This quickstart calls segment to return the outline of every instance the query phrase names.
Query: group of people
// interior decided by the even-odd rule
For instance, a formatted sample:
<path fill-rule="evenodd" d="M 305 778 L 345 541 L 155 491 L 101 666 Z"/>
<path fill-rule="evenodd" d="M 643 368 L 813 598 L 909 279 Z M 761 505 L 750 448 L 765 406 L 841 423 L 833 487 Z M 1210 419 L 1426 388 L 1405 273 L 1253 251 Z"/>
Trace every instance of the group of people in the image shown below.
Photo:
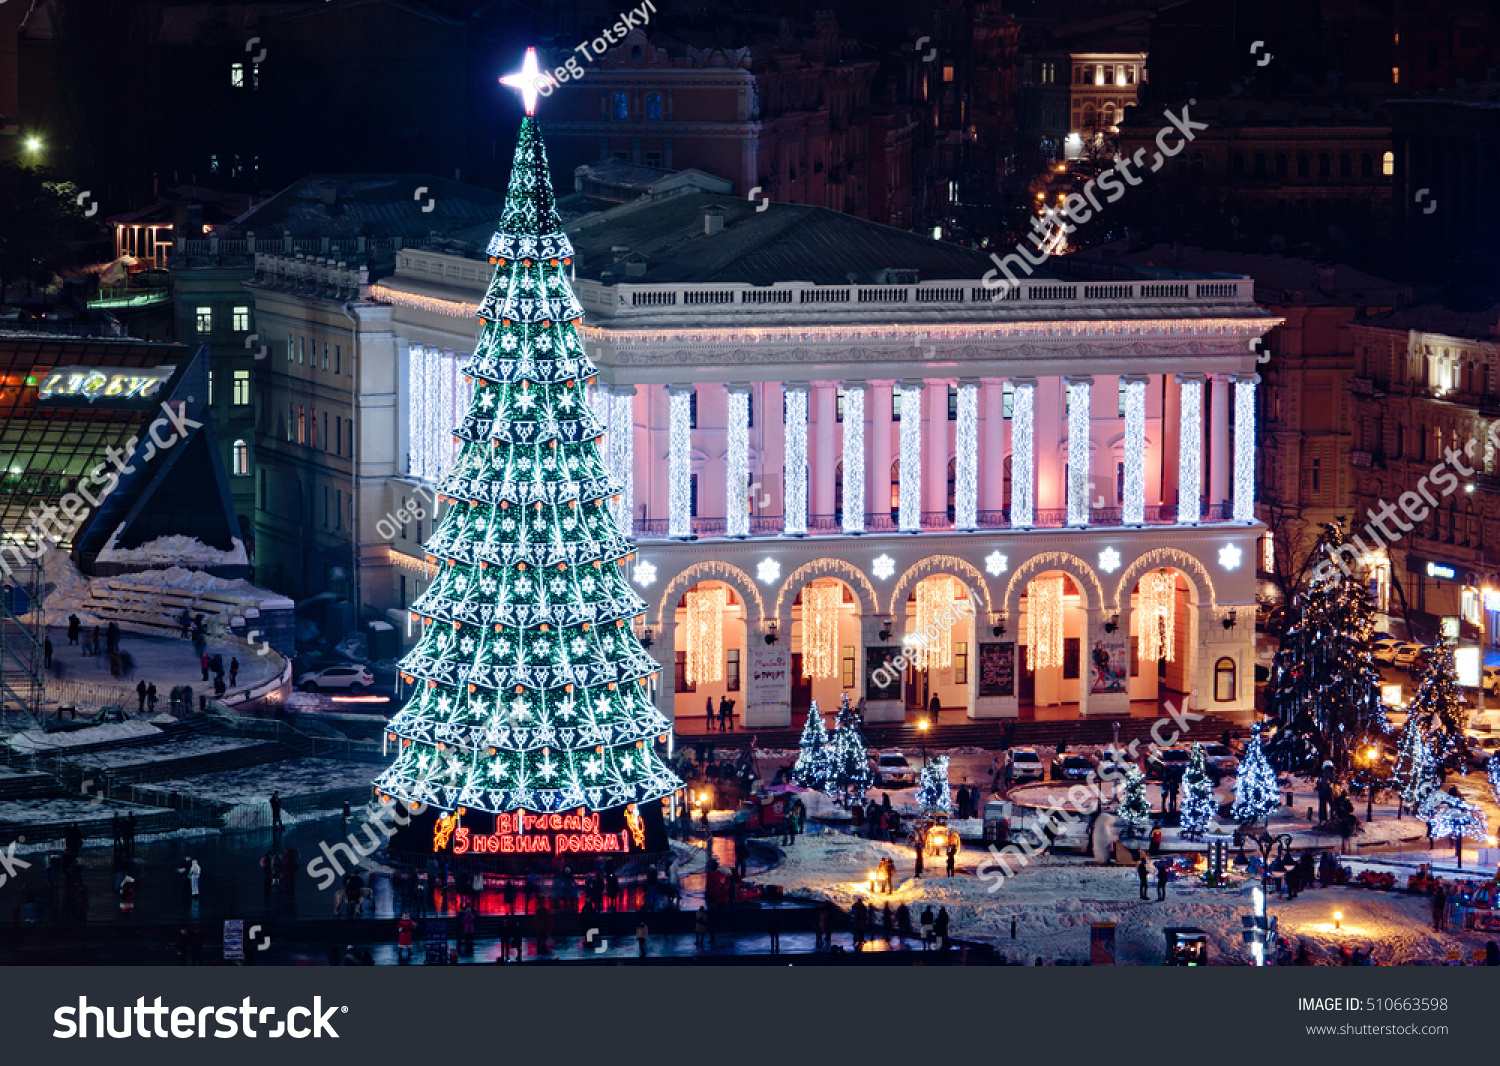
<path fill-rule="evenodd" d="M 134 666 L 132 657 L 121 648 L 121 630 L 117 623 L 111 621 L 104 628 L 94 624 L 89 634 L 83 635 L 83 623 L 76 613 L 69 616 L 67 630 L 69 646 L 80 646 L 82 654 L 86 657 L 109 656 L 111 676 L 129 676 Z M 44 665 L 48 670 L 52 668 L 53 653 L 50 638 L 44 640 Z"/>
<path fill-rule="evenodd" d="M 869 839 L 895 842 L 901 827 L 901 816 L 893 809 L 888 792 L 883 794 L 879 805 L 872 803 L 867 807 L 856 800 L 850 807 L 851 827 L 854 833 L 865 836 Z"/>
<path fill-rule="evenodd" d="M 882 939 L 890 946 L 894 946 L 898 937 L 903 948 L 910 939 L 920 939 L 924 951 L 934 947 L 945 951 L 950 945 L 950 916 L 944 905 L 935 914 L 930 904 L 924 907 L 914 929 L 910 908 L 903 902 L 893 909 L 888 902 L 878 909 L 862 900 L 856 900 L 850 912 L 853 949 L 859 952 L 867 942 Z M 815 928 L 815 943 L 818 950 L 833 947 L 831 924 L 831 910 L 826 903 L 820 905 Z"/>
<path fill-rule="evenodd" d="M 209 681 L 211 671 L 213 675 L 213 688 L 216 698 L 223 698 L 228 688 L 237 684 L 237 676 L 240 666 L 236 657 L 232 657 L 228 666 L 228 684 L 225 683 L 225 667 L 222 654 L 216 653 L 210 656 L 205 646 L 199 653 L 199 662 L 203 681 Z"/>
<path fill-rule="evenodd" d="M 716 716 L 718 723 L 719 732 L 728 732 L 732 727 L 735 701 L 726 696 L 720 698 L 716 712 L 714 703 L 711 696 L 706 698 L 706 718 L 708 730 L 712 732 Z"/>
<path fill-rule="evenodd" d="M 144 714 L 148 712 L 154 714 L 158 700 L 158 691 L 154 682 L 149 684 L 144 680 L 140 680 L 135 688 L 138 698 L 138 714 Z"/>

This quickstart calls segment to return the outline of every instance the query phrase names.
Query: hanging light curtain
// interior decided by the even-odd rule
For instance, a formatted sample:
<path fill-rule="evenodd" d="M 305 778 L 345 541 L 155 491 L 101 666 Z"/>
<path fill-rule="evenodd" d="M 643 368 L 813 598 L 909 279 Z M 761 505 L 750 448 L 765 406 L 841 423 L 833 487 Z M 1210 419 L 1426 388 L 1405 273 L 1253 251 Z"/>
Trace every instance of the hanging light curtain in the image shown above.
<path fill-rule="evenodd" d="M 803 677 L 830 678 L 836 676 L 838 653 L 838 619 L 843 598 L 841 585 L 836 582 L 807 585 L 802 592 L 802 616 L 801 639 Z"/>
<path fill-rule="evenodd" d="M 914 631 L 909 639 L 913 652 L 912 661 L 917 669 L 949 669 L 953 662 L 952 625 L 957 617 L 954 605 L 954 581 L 948 576 L 936 576 L 922 580 L 916 587 L 916 611 Z"/>
<path fill-rule="evenodd" d="M 1149 572 L 1141 578 L 1138 589 L 1138 606 L 1140 617 L 1138 632 L 1141 658 L 1148 661 L 1175 661 L 1174 633 L 1175 628 L 1176 580 L 1173 572 L 1162 570 Z"/>
<path fill-rule="evenodd" d="M 1058 578 L 1037 578 L 1028 584 L 1027 593 L 1026 625 L 1029 662 L 1032 669 L 1060 667 L 1063 661 L 1064 634 L 1063 611 L 1064 579 Z"/>
<path fill-rule="evenodd" d="M 724 586 L 715 585 L 686 593 L 687 623 L 685 681 L 690 685 L 722 681 L 724 676 L 723 631 L 723 612 L 727 603 Z"/>

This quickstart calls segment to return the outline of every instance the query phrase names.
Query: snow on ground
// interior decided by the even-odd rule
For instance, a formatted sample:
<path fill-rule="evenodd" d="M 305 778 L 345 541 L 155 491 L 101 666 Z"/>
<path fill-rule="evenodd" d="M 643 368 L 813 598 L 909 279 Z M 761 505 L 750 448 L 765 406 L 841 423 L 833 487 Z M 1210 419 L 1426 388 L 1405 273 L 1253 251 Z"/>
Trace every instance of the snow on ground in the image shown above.
<path fill-rule="evenodd" d="M 279 791 L 285 800 L 293 797 L 372 785 L 380 770 L 379 764 L 311 758 L 302 758 L 276 764 L 214 773 L 152 783 L 151 788 L 232 805 L 265 804 L 273 791 Z"/>
<path fill-rule="evenodd" d="M 134 813 L 137 817 L 160 812 L 163 808 L 108 802 L 100 802 L 81 796 L 22 799 L 0 801 L 0 824 L 33 825 L 55 825 L 74 821 L 95 820 L 109 816 L 118 811 Z"/>
<path fill-rule="evenodd" d="M 65 757 L 67 761 L 102 769 L 118 769 L 218 753 L 255 746 L 260 742 L 208 736 L 187 736 L 173 739 L 151 747 L 117 749 Z"/>
<path fill-rule="evenodd" d="M 170 565 L 185 563 L 205 565 L 248 565 L 248 558 L 243 543 L 238 539 L 233 539 L 231 549 L 225 550 L 214 548 L 193 537 L 178 535 L 162 536 L 132 549 L 116 548 L 118 538 L 125 525 L 123 521 L 97 556 L 99 562 Z"/>
<path fill-rule="evenodd" d="M 155 735 L 162 732 L 159 728 L 144 721 L 128 721 L 121 723 L 108 723 L 71 731 L 50 733 L 39 730 L 30 730 L 18 733 L 8 738 L 5 743 L 18 753 L 45 753 L 74 747 Z"/>

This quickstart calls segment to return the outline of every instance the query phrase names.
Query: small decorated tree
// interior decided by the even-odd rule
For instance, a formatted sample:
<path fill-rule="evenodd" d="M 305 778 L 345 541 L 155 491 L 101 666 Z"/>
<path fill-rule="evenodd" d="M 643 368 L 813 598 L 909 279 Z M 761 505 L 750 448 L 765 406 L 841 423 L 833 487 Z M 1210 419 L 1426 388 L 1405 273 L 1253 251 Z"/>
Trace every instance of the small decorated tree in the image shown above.
<path fill-rule="evenodd" d="M 1440 781 L 1428 746 L 1420 728 L 1413 719 L 1409 718 L 1404 728 L 1394 776 L 1399 784 L 1403 814 L 1407 810 L 1418 812 L 1427 798 L 1438 789 Z"/>
<path fill-rule="evenodd" d="M 1492 794 L 1498 803 L 1500 803 L 1500 757 L 1492 756 L 1487 765 L 1487 775 Z"/>
<path fill-rule="evenodd" d="M 1429 837 L 1435 840 L 1452 838 L 1460 865 L 1462 860 L 1462 840 L 1466 838 L 1478 841 L 1487 840 L 1487 819 L 1484 810 L 1460 796 L 1455 786 L 1446 791 L 1434 790 L 1423 802 L 1417 813 L 1427 824 Z"/>
<path fill-rule="evenodd" d="M 849 702 L 846 696 L 842 702 L 835 723 L 831 744 L 829 791 L 837 790 L 845 801 L 863 796 L 873 782 L 873 773 L 869 764 L 869 757 L 863 736 L 861 718 L 858 712 Z"/>
<path fill-rule="evenodd" d="M 945 755 L 938 755 L 926 761 L 921 771 L 916 799 L 920 809 L 924 811 L 937 811 L 950 814 L 954 811 L 953 797 L 949 779 L 949 757 Z"/>
<path fill-rule="evenodd" d="M 812 701 L 799 743 L 799 754 L 793 769 L 793 777 L 797 784 L 809 789 L 822 790 L 829 788 L 832 751 L 827 730 L 816 701 Z"/>
<path fill-rule="evenodd" d="M 1236 820 L 1244 824 L 1265 820 L 1281 806 L 1281 800 L 1276 776 L 1262 750 L 1259 725 L 1257 725 L 1239 763 L 1235 786 L 1232 813 Z"/>
<path fill-rule="evenodd" d="M 1143 835 L 1150 825 L 1152 808 L 1147 796 L 1144 776 L 1138 767 L 1131 765 L 1126 768 L 1123 777 L 1123 794 L 1116 814 L 1122 837 Z"/>
<path fill-rule="evenodd" d="M 1469 755 L 1466 731 L 1469 713 L 1462 701 L 1456 674 L 1453 645 L 1443 641 L 1431 649 L 1426 671 L 1408 706 L 1408 723 L 1415 721 L 1421 730 L 1436 769 L 1442 771 L 1464 772 Z"/>
<path fill-rule="evenodd" d="M 1189 764 L 1184 779 L 1184 795 L 1180 810 L 1180 827 L 1182 836 L 1187 839 L 1198 839 L 1213 821 L 1217 810 L 1217 806 L 1211 781 L 1207 772 L 1205 756 L 1201 744 L 1194 743 Z"/>

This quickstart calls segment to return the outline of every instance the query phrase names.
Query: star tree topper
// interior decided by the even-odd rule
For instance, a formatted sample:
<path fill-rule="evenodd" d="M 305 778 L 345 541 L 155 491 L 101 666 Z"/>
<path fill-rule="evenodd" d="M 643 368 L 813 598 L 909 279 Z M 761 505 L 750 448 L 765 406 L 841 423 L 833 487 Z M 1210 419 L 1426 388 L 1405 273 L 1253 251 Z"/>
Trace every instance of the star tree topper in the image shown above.
<path fill-rule="evenodd" d="M 538 67 L 535 47 L 528 47 L 521 71 L 499 78 L 500 83 L 521 92 L 525 112 L 529 116 L 534 115 L 538 96 L 547 94 L 540 91 L 545 88 L 550 92 L 550 88 L 554 83 L 554 79 Z"/>

